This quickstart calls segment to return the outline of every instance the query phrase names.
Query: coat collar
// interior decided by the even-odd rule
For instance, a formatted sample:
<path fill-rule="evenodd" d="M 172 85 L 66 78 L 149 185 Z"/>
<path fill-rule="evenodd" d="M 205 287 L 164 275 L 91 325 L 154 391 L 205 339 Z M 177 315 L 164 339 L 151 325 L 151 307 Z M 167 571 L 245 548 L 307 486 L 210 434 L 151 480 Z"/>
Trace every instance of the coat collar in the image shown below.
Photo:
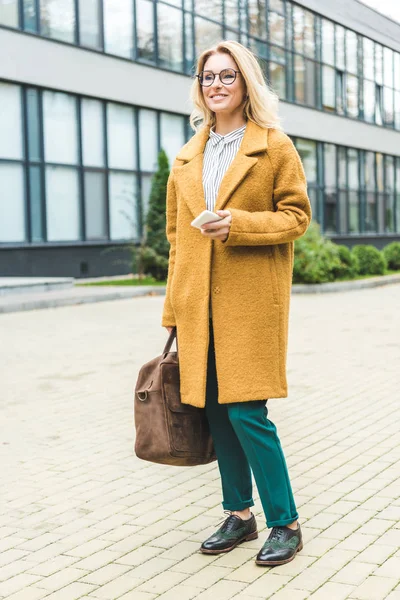
<path fill-rule="evenodd" d="M 198 216 L 206 207 L 202 178 L 204 149 L 209 137 L 210 126 L 207 125 L 194 135 L 182 148 L 176 158 L 185 162 L 180 166 L 173 167 L 174 176 L 177 186 L 181 189 L 182 195 L 194 217 Z M 219 190 L 214 211 L 223 209 L 233 193 L 243 180 L 249 171 L 259 161 L 254 155 L 266 151 L 268 146 L 268 131 L 252 121 L 248 121 L 241 145 L 234 159 L 223 177 Z"/>
<path fill-rule="evenodd" d="M 248 120 L 240 149 L 241 154 L 242 153 L 249 156 L 261 152 L 266 151 L 268 146 L 267 135 L 267 130 L 261 127 L 252 121 Z M 189 162 L 199 154 L 204 152 L 204 149 L 209 137 L 210 129 L 210 124 L 200 129 L 181 149 L 176 158 L 185 162 Z"/>

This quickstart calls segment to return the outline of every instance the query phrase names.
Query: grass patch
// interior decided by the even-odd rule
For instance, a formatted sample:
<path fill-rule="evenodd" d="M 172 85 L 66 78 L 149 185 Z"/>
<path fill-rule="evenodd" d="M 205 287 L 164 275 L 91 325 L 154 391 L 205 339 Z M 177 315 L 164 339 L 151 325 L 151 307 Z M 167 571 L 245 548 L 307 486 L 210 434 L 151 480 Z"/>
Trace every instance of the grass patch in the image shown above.
<path fill-rule="evenodd" d="M 342 281 L 352 281 L 371 278 L 376 277 L 380 277 L 385 275 L 389 275 L 400 274 L 400 271 L 390 270 L 385 270 L 384 274 L 382 275 L 371 274 L 359 275 L 357 277 L 349 278 L 340 278 L 334 279 L 336 280 L 331 283 L 333 283 L 337 281 L 341 282 Z"/>
<path fill-rule="evenodd" d="M 151 277 L 146 277 L 141 279 L 135 278 L 130 278 L 118 280 L 107 280 L 89 283 L 76 283 L 75 286 L 87 287 L 88 286 L 146 286 L 150 285 L 159 286 L 165 286 L 167 281 L 158 281 Z M 333 283 L 336 281 L 352 281 L 374 277 L 380 277 L 380 275 L 371 275 L 359 275 L 354 278 L 337 278 Z M 386 270 L 384 275 L 400 274 L 400 271 L 390 270 Z M 322 285 L 320 284 L 311 284 L 314 285 Z M 312 285 L 310 284 L 302 284 L 305 285 Z"/>
<path fill-rule="evenodd" d="M 166 285 L 166 281 L 158 281 L 151 277 L 147 277 L 140 279 L 136 278 L 132 278 L 117 280 L 105 280 L 96 282 L 86 283 L 77 283 L 74 285 L 83 287 L 90 286 L 145 286 L 149 285 L 160 286 Z"/>

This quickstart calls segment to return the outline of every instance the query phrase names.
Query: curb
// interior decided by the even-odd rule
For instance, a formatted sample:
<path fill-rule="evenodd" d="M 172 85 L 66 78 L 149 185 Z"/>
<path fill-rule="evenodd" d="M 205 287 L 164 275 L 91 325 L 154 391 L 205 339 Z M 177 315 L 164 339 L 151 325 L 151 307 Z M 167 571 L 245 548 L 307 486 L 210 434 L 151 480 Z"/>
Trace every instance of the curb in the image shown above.
<path fill-rule="evenodd" d="M 45 292 L 39 297 L 34 297 L 34 294 L 27 294 L 22 298 L 20 293 L 17 297 L 8 296 L 6 301 L 0 298 L 0 314 L 59 307 L 110 301 L 122 299 L 127 299 L 149 295 L 165 295 L 165 286 L 144 286 L 138 289 L 136 288 L 130 289 L 106 290 L 101 293 L 92 293 L 89 287 L 87 293 L 77 292 L 75 287 L 70 292 L 70 294 L 55 292 Z"/>
<path fill-rule="evenodd" d="M 292 293 L 327 293 L 349 291 L 377 287 L 393 284 L 400 283 L 400 273 L 398 274 L 388 275 L 373 277 L 366 279 L 352 280 L 336 282 L 332 282 L 317 284 L 292 284 Z"/>
<path fill-rule="evenodd" d="M 117 300 L 152 295 L 165 295 L 166 286 L 148 286 L 118 289 L 106 286 L 102 286 L 96 289 L 89 287 L 82 287 L 79 292 L 77 287 L 63 291 L 48 291 L 35 297 L 34 293 L 24 294 L 19 294 L 15 296 L 8 295 L 0 298 L 0 314 L 59 307 Z M 398 274 L 375 277 L 368 279 L 318 284 L 292 284 L 292 294 L 308 294 L 331 293 L 371 288 L 400 283 L 400 273 Z"/>

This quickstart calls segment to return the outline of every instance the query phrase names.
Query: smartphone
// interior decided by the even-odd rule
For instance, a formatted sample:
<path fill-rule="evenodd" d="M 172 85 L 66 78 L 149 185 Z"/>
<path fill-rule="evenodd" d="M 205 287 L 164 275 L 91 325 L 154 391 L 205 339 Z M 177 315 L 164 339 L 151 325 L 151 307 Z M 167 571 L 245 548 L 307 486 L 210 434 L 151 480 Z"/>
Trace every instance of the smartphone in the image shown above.
<path fill-rule="evenodd" d="M 206 209 L 195 218 L 191 223 L 191 225 L 200 229 L 203 224 L 211 222 L 220 220 L 224 218 L 211 211 L 207 209 Z"/>

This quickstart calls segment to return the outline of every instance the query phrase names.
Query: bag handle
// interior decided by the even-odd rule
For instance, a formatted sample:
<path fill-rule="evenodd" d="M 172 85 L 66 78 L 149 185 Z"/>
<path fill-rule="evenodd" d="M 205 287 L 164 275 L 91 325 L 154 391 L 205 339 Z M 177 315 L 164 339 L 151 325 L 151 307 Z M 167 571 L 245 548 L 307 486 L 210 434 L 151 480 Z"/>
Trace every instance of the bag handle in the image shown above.
<path fill-rule="evenodd" d="M 164 348 L 163 353 L 164 354 L 169 352 L 171 348 L 171 347 L 175 337 L 176 338 L 176 342 L 177 354 L 178 352 L 178 342 L 177 335 L 176 326 L 173 326 L 170 333 Z"/>

